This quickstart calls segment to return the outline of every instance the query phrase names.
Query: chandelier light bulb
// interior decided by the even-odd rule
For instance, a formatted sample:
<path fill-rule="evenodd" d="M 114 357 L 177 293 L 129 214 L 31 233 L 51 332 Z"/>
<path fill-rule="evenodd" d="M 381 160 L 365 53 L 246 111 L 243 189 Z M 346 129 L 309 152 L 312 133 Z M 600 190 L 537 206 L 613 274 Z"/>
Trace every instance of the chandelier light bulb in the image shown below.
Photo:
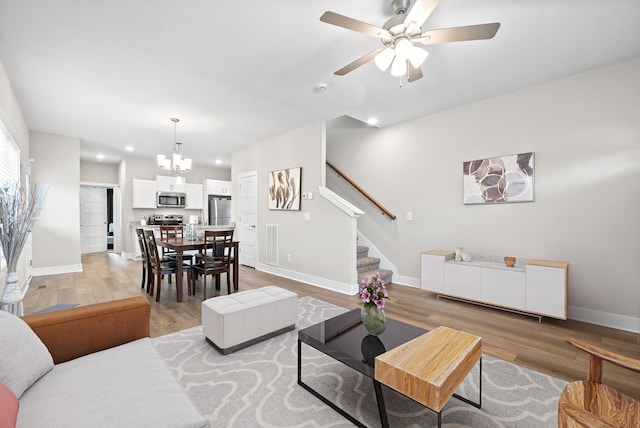
<path fill-rule="evenodd" d="M 382 71 L 386 71 L 392 63 L 394 56 L 394 51 L 392 47 L 388 47 L 376 55 L 374 61 L 377 67 Z"/>

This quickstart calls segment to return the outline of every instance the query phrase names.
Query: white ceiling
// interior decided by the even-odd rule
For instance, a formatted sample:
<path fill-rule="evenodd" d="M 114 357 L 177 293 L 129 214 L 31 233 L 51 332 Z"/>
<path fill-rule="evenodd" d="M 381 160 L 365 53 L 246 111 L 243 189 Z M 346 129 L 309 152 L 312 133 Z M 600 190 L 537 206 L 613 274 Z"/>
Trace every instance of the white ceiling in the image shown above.
<path fill-rule="evenodd" d="M 318 119 L 332 119 L 346 114 L 363 121 L 375 115 L 381 127 L 583 71 L 640 56 L 640 0 L 443 0 L 424 25 L 422 30 L 494 22 L 502 23 L 495 39 L 427 46 L 430 56 L 422 67 L 423 79 L 400 85 L 400 80 L 378 70 L 372 62 L 340 78 L 332 72 L 381 45 L 377 39 L 318 21 L 326 9 L 379 26 L 392 16 L 391 0 L 255 0 L 233 1 L 205 0 L 90 0 L 0 0 L 0 56 L 30 129 L 81 138 L 81 158 L 94 160 L 98 151 L 106 155 L 105 162 L 117 162 L 126 155 L 124 146 L 133 145 L 135 157 L 170 152 L 173 145 L 173 117 L 181 118 L 177 131 L 183 154 L 194 159 L 194 163 L 213 166 L 216 158 L 229 167 L 232 151 Z M 314 94 L 313 87 L 326 82 L 327 91 Z"/>

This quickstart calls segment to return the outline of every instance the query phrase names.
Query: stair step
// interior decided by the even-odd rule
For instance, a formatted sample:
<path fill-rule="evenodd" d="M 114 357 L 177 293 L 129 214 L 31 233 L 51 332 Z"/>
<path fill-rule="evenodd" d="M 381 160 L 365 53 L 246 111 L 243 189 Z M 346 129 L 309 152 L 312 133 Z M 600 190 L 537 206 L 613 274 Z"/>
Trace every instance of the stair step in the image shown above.
<path fill-rule="evenodd" d="M 366 280 L 372 277 L 377 275 L 379 272 L 379 278 L 386 284 L 392 283 L 392 276 L 393 272 L 391 270 L 381 269 L 369 271 L 363 272 L 358 272 L 358 283 L 363 280 Z"/>
<path fill-rule="evenodd" d="M 357 270 L 360 274 L 360 272 L 366 272 L 373 271 L 379 268 L 380 259 L 372 257 L 362 257 L 357 259 Z"/>
<path fill-rule="evenodd" d="M 357 246 L 357 258 L 367 257 L 368 255 L 369 247 L 363 246 Z"/>

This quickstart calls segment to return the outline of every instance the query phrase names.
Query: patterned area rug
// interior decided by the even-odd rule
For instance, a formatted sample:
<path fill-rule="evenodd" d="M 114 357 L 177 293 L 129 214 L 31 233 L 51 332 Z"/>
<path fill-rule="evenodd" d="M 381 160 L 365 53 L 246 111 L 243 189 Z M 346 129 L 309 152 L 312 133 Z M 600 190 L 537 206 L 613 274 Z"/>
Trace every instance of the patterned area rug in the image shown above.
<path fill-rule="evenodd" d="M 308 297 L 299 299 L 297 329 L 226 356 L 216 351 L 204 337 L 200 326 L 153 339 L 154 344 L 166 363 L 198 409 L 209 420 L 212 427 L 348 427 L 352 424 L 297 384 L 297 330 L 347 311 L 342 308 Z M 567 382 L 484 355 L 483 360 L 482 409 L 478 409 L 452 397 L 442 412 L 442 427 L 557 427 L 557 399 Z M 380 426 L 375 397 L 371 380 L 308 346 L 303 344 L 303 380 L 365 424 L 372 427 Z M 391 428 L 436 426 L 438 420 L 434 412 L 383 386 L 385 401 Z M 476 402 L 478 395 L 478 366 L 460 386 L 457 393 Z"/>

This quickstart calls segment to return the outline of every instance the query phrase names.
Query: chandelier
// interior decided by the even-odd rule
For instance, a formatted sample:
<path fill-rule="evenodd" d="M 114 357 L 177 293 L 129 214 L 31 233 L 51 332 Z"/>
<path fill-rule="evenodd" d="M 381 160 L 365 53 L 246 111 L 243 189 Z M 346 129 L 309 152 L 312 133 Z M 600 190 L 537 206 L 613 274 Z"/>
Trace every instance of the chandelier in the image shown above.
<path fill-rule="evenodd" d="M 157 154 L 157 160 L 158 166 L 166 171 L 182 173 L 187 172 L 191 169 L 192 163 L 192 159 L 182 157 L 180 150 L 181 143 L 177 141 L 177 124 L 180 120 L 177 118 L 171 118 L 171 120 L 174 124 L 174 146 L 171 155 L 168 157 L 162 154 Z"/>

